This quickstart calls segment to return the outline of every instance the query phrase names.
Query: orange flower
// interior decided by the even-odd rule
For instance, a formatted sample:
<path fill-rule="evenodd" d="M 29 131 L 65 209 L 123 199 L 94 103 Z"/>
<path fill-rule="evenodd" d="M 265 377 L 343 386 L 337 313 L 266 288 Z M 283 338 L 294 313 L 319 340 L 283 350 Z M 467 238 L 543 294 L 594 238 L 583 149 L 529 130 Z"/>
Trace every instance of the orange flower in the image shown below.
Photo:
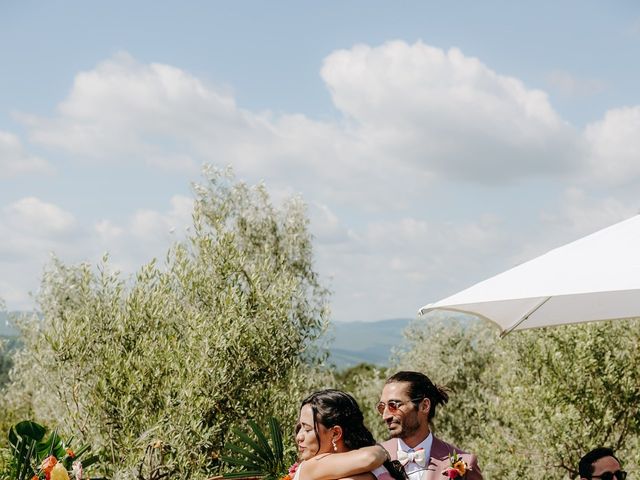
<path fill-rule="evenodd" d="M 467 466 L 465 462 L 462 460 L 458 460 L 453 466 L 453 468 L 457 470 L 460 474 L 462 476 L 464 476 L 467 470 Z"/>
<path fill-rule="evenodd" d="M 58 462 L 55 456 L 51 455 L 43 460 L 42 464 L 40 466 L 40 470 L 42 470 L 47 476 Z"/>
<path fill-rule="evenodd" d="M 283 478 L 282 476 L 280 480 L 292 480 L 290 475 L 288 474 L 286 474 Z"/>
<path fill-rule="evenodd" d="M 72 459 L 75 458 L 75 454 L 71 448 L 67 448 L 66 451 L 67 455 Z"/>
<path fill-rule="evenodd" d="M 38 475 L 34 475 L 31 479 L 32 480 L 39 480 L 39 479 Z"/>

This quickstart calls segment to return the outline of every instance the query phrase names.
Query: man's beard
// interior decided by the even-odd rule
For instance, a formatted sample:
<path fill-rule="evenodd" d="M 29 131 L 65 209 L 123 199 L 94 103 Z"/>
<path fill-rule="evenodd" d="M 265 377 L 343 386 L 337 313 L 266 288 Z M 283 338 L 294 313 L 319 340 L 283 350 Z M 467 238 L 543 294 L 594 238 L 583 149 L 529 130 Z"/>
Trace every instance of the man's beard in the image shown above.
<path fill-rule="evenodd" d="M 390 431 L 390 438 L 405 438 L 411 435 L 417 431 L 420 427 L 420 423 L 415 418 L 414 421 L 410 423 L 408 422 L 401 422 L 400 425 L 401 428 L 397 431 L 393 432 Z"/>

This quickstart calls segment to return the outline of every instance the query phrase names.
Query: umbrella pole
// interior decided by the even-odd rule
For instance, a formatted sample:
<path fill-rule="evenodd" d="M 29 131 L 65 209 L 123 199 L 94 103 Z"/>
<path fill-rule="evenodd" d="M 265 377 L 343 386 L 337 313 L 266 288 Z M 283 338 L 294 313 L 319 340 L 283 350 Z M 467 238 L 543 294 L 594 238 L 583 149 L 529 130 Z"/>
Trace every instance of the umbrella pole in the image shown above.
<path fill-rule="evenodd" d="M 504 337 L 519 326 L 520 324 L 526 320 L 541 307 L 552 297 L 546 297 L 533 308 L 530 310 L 522 317 L 505 330 L 500 334 L 500 338 Z"/>

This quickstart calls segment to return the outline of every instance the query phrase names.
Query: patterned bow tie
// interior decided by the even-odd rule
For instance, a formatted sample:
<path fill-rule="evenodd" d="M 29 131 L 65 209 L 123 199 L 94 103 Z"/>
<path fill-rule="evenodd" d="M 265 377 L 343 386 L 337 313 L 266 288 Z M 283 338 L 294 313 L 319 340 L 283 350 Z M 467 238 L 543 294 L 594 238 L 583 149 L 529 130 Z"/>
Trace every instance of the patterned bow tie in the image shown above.
<path fill-rule="evenodd" d="M 413 462 L 417 464 L 422 467 L 425 467 L 426 463 L 426 454 L 423 448 L 418 449 L 410 452 L 406 452 L 402 450 L 397 450 L 397 458 L 404 467 L 408 463 Z"/>

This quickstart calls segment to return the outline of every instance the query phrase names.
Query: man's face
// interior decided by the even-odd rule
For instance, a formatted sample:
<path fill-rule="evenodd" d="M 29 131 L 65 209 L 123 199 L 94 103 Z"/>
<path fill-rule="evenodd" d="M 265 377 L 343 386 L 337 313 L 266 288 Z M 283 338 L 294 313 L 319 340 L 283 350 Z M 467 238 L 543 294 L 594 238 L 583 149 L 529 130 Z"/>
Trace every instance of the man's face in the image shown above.
<path fill-rule="evenodd" d="M 608 472 L 613 473 L 622 469 L 619 463 L 615 458 L 610 456 L 606 456 L 598 460 L 592 464 L 594 469 L 592 476 L 593 479 L 601 478 L 603 474 Z"/>
<path fill-rule="evenodd" d="M 422 424 L 427 421 L 424 413 L 420 413 L 418 409 L 409 396 L 409 383 L 405 382 L 394 382 L 385 385 L 381 394 L 380 401 L 386 405 L 382 414 L 383 421 L 385 422 L 392 438 L 405 438 L 410 436 L 419 430 Z M 389 402 L 399 402 L 397 409 L 389 408 Z"/>

